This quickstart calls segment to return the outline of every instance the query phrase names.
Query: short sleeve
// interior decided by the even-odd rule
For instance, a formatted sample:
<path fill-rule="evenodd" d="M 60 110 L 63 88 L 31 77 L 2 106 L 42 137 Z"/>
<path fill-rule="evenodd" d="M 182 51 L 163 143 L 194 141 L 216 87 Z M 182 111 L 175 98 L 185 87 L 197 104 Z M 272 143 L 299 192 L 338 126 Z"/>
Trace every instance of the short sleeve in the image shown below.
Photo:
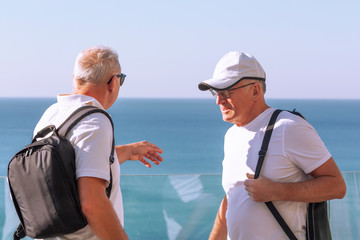
<path fill-rule="evenodd" d="M 305 120 L 297 116 L 292 119 L 288 120 L 285 128 L 284 135 L 284 149 L 286 154 L 294 163 L 298 167 L 308 174 L 320 166 L 328 160 L 331 156 L 324 143 L 314 128 Z"/>
<path fill-rule="evenodd" d="M 109 119 L 103 114 L 97 112 L 86 117 L 75 126 L 71 132 L 70 139 L 74 147 L 76 158 L 76 174 L 77 178 L 82 177 L 94 177 L 103 179 L 109 182 L 110 178 L 110 167 L 109 156 L 111 155 L 112 141 L 113 134 L 112 133 L 112 127 Z"/>

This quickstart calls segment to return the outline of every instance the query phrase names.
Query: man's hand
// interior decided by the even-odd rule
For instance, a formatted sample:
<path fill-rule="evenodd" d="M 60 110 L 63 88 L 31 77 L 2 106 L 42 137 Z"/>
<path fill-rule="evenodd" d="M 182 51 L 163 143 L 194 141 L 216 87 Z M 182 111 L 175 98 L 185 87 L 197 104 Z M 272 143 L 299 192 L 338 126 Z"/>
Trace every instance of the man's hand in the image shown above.
<path fill-rule="evenodd" d="M 159 165 L 163 160 L 163 158 L 159 155 L 164 151 L 157 146 L 149 142 L 145 141 L 123 145 L 117 146 L 115 147 L 116 151 L 120 164 L 126 161 L 126 160 L 139 161 L 149 168 L 151 168 L 151 164 L 145 159 L 147 159 L 153 162 L 154 164 Z"/>
<path fill-rule="evenodd" d="M 248 179 L 244 181 L 245 189 L 253 200 L 257 202 L 278 201 L 316 202 L 319 202 L 334 199 L 340 199 L 344 197 L 346 192 L 346 185 L 341 173 L 332 157 L 330 159 L 309 174 L 314 178 L 300 182 L 275 182 L 262 176 L 254 180 L 254 175 L 247 173 Z"/>
<path fill-rule="evenodd" d="M 273 194 L 274 194 L 272 190 L 275 183 L 272 181 L 264 177 L 260 176 L 256 179 L 254 179 L 254 174 L 247 173 L 247 175 L 248 179 L 244 181 L 245 190 L 249 193 L 248 194 L 254 201 L 258 202 L 262 202 L 273 201 Z"/>

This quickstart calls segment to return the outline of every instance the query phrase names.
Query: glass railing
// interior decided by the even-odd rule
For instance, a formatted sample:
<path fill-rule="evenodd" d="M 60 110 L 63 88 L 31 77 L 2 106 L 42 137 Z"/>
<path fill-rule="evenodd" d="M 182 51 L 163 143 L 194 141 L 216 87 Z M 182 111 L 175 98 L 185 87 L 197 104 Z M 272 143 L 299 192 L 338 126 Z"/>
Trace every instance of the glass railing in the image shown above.
<path fill-rule="evenodd" d="M 121 186 L 123 194 L 125 217 L 125 229 L 131 239 L 192 239 L 196 240 L 207 239 L 220 203 L 224 195 L 221 185 L 221 174 L 207 175 L 127 175 L 121 177 Z M 334 240 L 347 239 L 360 239 L 360 172 L 344 172 L 343 175 L 347 184 L 347 193 L 345 198 L 341 200 L 332 200 L 329 205 L 331 230 Z M 9 196 L 9 191 L 6 178 L 2 177 L 0 181 L 0 240 L 7 240 L 12 239 L 12 235 L 18 224 L 18 219 Z"/>

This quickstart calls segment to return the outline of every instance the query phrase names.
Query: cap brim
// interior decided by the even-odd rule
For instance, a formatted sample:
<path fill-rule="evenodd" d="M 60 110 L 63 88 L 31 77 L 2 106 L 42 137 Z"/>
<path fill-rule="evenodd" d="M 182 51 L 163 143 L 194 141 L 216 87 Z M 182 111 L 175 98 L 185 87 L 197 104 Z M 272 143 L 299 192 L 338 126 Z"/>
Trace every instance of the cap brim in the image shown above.
<path fill-rule="evenodd" d="M 240 81 L 238 78 L 230 78 L 228 79 L 211 79 L 201 82 L 198 86 L 199 89 L 203 91 L 211 89 L 220 90 L 224 90 L 230 87 L 231 87 Z"/>
<path fill-rule="evenodd" d="M 221 79 L 223 80 L 215 79 L 210 79 L 199 83 L 198 88 L 203 91 L 211 89 L 218 90 L 224 90 L 228 89 L 232 87 L 241 81 L 245 79 L 249 79 L 260 80 L 265 81 L 265 78 L 255 77 L 244 77 L 240 79 L 235 78 L 229 79 Z"/>
<path fill-rule="evenodd" d="M 205 91 L 210 89 L 211 87 L 211 86 L 204 82 L 201 82 L 198 86 L 198 87 L 201 91 Z"/>

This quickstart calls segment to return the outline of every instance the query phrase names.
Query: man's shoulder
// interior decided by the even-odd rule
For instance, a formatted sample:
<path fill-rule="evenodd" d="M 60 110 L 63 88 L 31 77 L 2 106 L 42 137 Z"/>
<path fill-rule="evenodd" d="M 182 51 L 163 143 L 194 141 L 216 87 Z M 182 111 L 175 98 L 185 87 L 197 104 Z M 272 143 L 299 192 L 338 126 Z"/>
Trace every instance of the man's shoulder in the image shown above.
<path fill-rule="evenodd" d="M 303 123 L 307 122 L 305 118 L 305 117 L 302 116 L 300 112 L 299 114 L 288 110 L 282 110 L 280 114 L 279 115 L 278 120 L 287 121 L 285 122 L 296 124 Z"/>
<path fill-rule="evenodd" d="M 55 103 L 48 108 L 44 113 L 37 124 L 35 128 L 34 133 L 35 134 L 42 129 L 47 126 L 51 125 L 55 125 L 55 127 L 59 127 L 75 110 L 79 108 L 84 105 L 75 105 L 63 106 L 59 103 Z M 106 128 L 111 128 L 111 123 L 109 119 L 105 114 L 98 112 L 89 115 L 79 121 L 79 123 L 74 126 L 73 130 L 77 128 L 84 128 L 93 127 L 101 129 Z"/>
<path fill-rule="evenodd" d="M 47 126 L 52 125 L 56 125 L 54 121 L 55 116 L 59 115 L 58 114 L 58 104 L 56 103 L 46 109 L 44 113 L 42 115 L 34 129 L 34 135 L 39 131 Z"/>
<path fill-rule="evenodd" d="M 90 130 L 91 129 L 95 130 L 100 129 L 101 131 L 105 131 L 110 132 L 111 129 L 112 131 L 112 125 L 110 119 L 104 114 L 100 112 L 97 112 L 90 114 L 79 121 L 79 123 L 75 125 L 73 129 L 86 129 Z"/>
<path fill-rule="evenodd" d="M 309 133 L 313 134 L 316 133 L 316 132 L 313 126 L 304 118 L 303 117 L 288 111 L 282 111 L 279 116 L 277 124 L 276 124 L 278 128 L 283 129 L 284 133 L 284 137 L 306 136 L 305 135 L 305 133 Z"/>

